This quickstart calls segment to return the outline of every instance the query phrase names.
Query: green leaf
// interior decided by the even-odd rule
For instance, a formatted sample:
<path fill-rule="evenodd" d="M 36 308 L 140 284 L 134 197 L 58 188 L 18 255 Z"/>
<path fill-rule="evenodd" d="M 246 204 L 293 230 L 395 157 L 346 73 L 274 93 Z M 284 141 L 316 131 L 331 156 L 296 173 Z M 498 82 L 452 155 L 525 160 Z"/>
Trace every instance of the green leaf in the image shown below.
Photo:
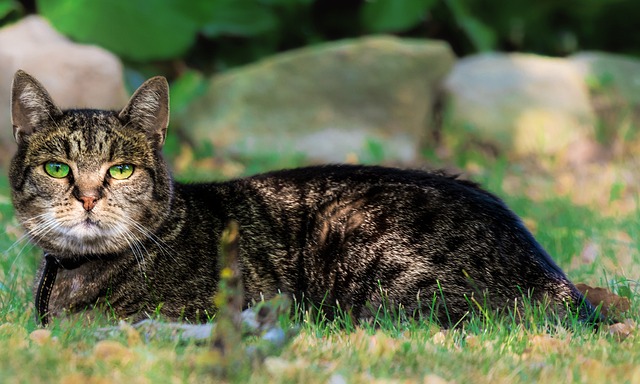
<path fill-rule="evenodd" d="M 261 0 L 261 3 L 264 4 L 272 6 L 281 6 L 288 7 L 301 6 L 299 5 L 305 6 L 310 5 L 315 1 L 313 0 Z"/>
<path fill-rule="evenodd" d="M 477 51 L 488 51 L 494 48 L 496 40 L 496 36 L 495 32 L 476 18 L 471 15 L 464 1 L 460 0 L 445 0 L 457 24 L 465 33 L 467 37 Z"/>
<path fill-rule="evenodd" d="M 462 17 L 459 21 L 460 25 L 465 32 L 467 36 L 471 41 L 474 47 L 479 51 L 488 51 L 493 49 L 496 39 L 495 34 L 492 30 L 476 19 L 471 17 Z"/>
<path fill-rule="evenodd" d="M 369 159 L 365 159 L 375 163 L 383 163 L 385 156 L 384 144 L 378 140 L 373 138 L 368 138 L 365 145 L 367 150 Z"/>
<path fill-rule="evenodd" d="M 622 297 L 625 297 L 629 299 L 633 299 L 633 292 L 629 285 L 622 285 L 618 287 L 618 295 Z"/>
<path fill-rule="evenodd" d="M 192 101 L 203 94 L 206 89 L 207 83 L 203 75 L 199 72 L 192 70 L 188 70 L 180 75 L 177 79 L 172 82 L 171 87 L 170 108 L 171 114 L 181 114 Z"/>
<path fill-rule="evenodd" d="M 37 0 L 38 11 L 52 23 L 61 32 L 81 42 L 97 44 L 126 58 L 136 61 L 142 61 L 173 58 L 181 55 L 193 44 L 198 29 L 204 20 L 211 15 L 212 2 L 205 0 L 184 1 L 174 0 L 134 1 L 129 0 Z M 194 14 L 202 14 L 201 18 L 194 16 Z"/>
<path fill-rule="evenodd" d="M 425 18 L 427 11 L 437 2 L 434 0 L 372 0 L 365 3 L 362 8 L 360 16 L 362 24 L 367 31 L 374 32 L 389 32 L 406 30 L 414 26 Z"/>
<path fill-rule="evenodd" d="M 20 9 L 20 7 L 19 3 L 18 3 L 13 0 L 0 0 L 0 19 L 2 19 L 9 15 L 12 12 Z"/>
<path fill-rule="evenodd" d="M 248 37 L 259 35 L 268 32 L 272 31 L 278 28 L 278 19 L 273 10 L 262 4 L 254 0 L 217 0 L 212 2 L 212 17 L 209 21 L 203 28 L 201 32 L 206 36 L 211 38 L 227 34 Z"/>

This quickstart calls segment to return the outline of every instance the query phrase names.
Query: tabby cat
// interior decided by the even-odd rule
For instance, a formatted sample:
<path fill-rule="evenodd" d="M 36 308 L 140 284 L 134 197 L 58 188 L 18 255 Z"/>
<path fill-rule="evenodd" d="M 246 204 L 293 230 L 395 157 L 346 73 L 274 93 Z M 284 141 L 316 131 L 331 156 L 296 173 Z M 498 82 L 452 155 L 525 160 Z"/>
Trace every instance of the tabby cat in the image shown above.
<path fill-rule="evenodd" d="M 561 316 L 571 312 L 582 320 L 595 319 L 594 310 L 511 210 L 501 200 L 473 183 L 440 173 L 369 166 L 328 165 L 278 171 L 220 183 L 186 184 L 175 182 L 161 154 L 168 123 L 168 83 L 158 76 L 145 82 L 121 111 L 84 109 L 60 110 L 40 83 L 23 71 L 15 73 L 11 101 L 13 129 L 18 148 L 10 169 L 12 196 L 17 216 L 32 241 L 46 253 L 39 270 L 37 281 L 42 280 L 47 259 L 61 268 L 51 289 L 48 313 L 58 315 L 105 305 L 119 317 L 137 321 L 158 311 L 169 318 L 200 322 L 216 311 L 212 298 L 216 290 L 219 273 L 218 246 L 221 232 L 230 219 L 240 223 L 240 259 L 247 304 L 283 293 L 332 315 L 338 306 L 359 319 L 376 315 L 381 308 L 401 308 L 410 315 L 431 316 L 445 325 L 454 324 L 480 305 L 493 309 L 517 308 L 524 295 L 535 301 L 550 301 Z"/>

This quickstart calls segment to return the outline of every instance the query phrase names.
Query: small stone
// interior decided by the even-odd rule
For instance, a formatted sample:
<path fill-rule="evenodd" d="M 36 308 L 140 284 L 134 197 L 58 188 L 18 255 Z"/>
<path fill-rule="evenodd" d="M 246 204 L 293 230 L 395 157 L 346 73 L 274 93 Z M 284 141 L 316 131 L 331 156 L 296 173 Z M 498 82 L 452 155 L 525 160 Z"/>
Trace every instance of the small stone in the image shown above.
<path fill-rule="evenodd" d="M 619 341 L 625 340 L 626 339 L 633 335 L 637 327 L 632 320 L 628 320 L 622 323 L 616 323 L 609 326 L 609 333 Z"/>
<path fill-rule="evenodd" d="M 97 343 L 94 348 L 93 354 L 96 359 L 111 362 L 117 362 L 122 364 L 126 364 L 132 360 L 134 356 L 132 351 L 122 344 L 116 341 L 108 340 L 102 340 Z"/>
<path fill-rule="evenodd" d="M 296 372 L 303 370 L 308 366 L 308 362 L 301 360 L 297 360 L 289 361 L 279 357 L 267 357 L 264 361 L 264 367 L 271 375 L 275 376 L 279 376 L 292 378 L 296 376 Z"/>
<path fill-rule="evenodd" d="M 346 384 L 348 383 L 344 376 L 343 376 L 339 374 L 333 374 L 330 378 L 329 377 L 328 384 Z"/>
<path fill-rule="evenodd" d="M 32 342 L 40 346 L 50 343 L 52 340 L 52 335 L 50 330 L 46 329 L 37 329 L 30 333 L 29 338 Z"/>
<path fill-rule="evenodd" d="M 433 335 L 432 340 L 434 344 L 441 345 L 445 345 L 446 337 L 446 331 L 440 331 Z"/>
<path fill-rule="evenodd" d="M 423 379 L 423 384 L 447 384 L 450 382 L 435 374 L 427 374 Z"/>

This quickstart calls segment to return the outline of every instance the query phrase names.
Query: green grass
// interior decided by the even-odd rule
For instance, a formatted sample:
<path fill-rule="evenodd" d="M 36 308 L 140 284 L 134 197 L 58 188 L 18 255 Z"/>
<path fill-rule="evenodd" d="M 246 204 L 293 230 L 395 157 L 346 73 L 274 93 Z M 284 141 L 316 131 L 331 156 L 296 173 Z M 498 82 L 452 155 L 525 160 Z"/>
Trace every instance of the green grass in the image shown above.
<path fill-rule="evenodd" d="M 297 324 L 301 331 L 280 353 L 250 367 L 231 381 L 324 383 L 329 382 L 369 383 L 379 381 L 418 382 L 499 383 L 558 382 L 570 383 L 601 382 L 631 383 L 640 381 L 640 338 L 635 337 L 635 324 L 631 330 L 631 336 L 623 339 L 604 326 L 596 330 L 572 323 L 560 325 L 533 308 L 526 316 L 527 321 L 515 322 L 507 317 L 477 316 L 456 330 L 447 331 L 427 322 L 401 321 L 392 317 L 381 317 L 376 326 L 369 324 L 355 325 L 347 315 L 330 322 L 306 313 Z M 12 212 L 6 175 L 4 171 L 0 177 L 0 219 L 4 228 L 0 236 L 0 383 L 108 383 L 113 382 L 150 383 L 217 382 L 215 360 L 208 346 L 177 342 L 165 337 L 146 339 L 135 331 L 126 328 L 104 341 L 96 336 L 95 329 L 108 323 L 108 319 L 63 321 L 55 320 L 50 328 L 50 334 L 42 339 L 33 317 L 31 286 L 40 252 L 24 239 Z M 598 207 L 577 206 L 566 197 L 548 195 L 544 199 L 530 200 L 524 192 L 507 195 L 503 187 L 506 177 L 527 178 L 527 172 L 504 161 L 483 163 L 474 178 L 499 195 L 531 226 L 537 238 L 574 281 L 607 287 L 632 298 L 632 309 L 626 317 L 634 319 L 638 316 L 637 283 L 640 261 L 638 249 L 638 211 L 616 216 L 602 215 Z M 242 163 L 238 174 L 248 174 L 274 167 L 298 165 L 302 159 L 280 159 L 276 156 L 263 162 Z M 598 251 L 594 261 L 582 262 L 581 256 L 587 244 L 596 244 Z M 193 170 L 180 175 L 182 179 L 204 179 L 204 172 Z M 286 328 L 294 325 L 288 320 L 282 320 Z M 225 177 L 221 172 L 215 178 Z"/>

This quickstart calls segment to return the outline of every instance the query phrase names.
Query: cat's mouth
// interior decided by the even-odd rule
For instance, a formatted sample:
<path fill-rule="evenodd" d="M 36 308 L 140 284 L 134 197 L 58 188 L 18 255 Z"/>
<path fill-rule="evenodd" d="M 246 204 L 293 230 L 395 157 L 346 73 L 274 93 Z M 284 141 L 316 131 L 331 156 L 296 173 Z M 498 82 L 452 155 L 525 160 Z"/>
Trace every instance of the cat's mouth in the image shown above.
<path fill-rule="evenodd" d="M 94 228 L 99 227 L 100 222 L 97 220 L 92 219 L 91 217 L 88 217 L 84 219 L 81 224 L 84 228 Z"/>
<path fill-rule="evenodd" d="M 101 224 L 100 220 L 97 220 L 91 217 L 86 217 L 81 220 L 71 227 L 68 234 L 75 237 L 79 240 L 94 240 L 102 237 L 105 235 L 105 231 Z"/>
<path fill-rule="evenodd" d="M 117 228 L 104 221 L 99 219 L 94 216 L 86 216 L 77 221 L 67 226 L 62 231 L 62 238 L 65 239 L 57 244 L 63 252 L 70 252 L 76 254 L 101 253 L 106 253 L 120 251 L 123 244 L 113 240 L 121 237 Z"/>

